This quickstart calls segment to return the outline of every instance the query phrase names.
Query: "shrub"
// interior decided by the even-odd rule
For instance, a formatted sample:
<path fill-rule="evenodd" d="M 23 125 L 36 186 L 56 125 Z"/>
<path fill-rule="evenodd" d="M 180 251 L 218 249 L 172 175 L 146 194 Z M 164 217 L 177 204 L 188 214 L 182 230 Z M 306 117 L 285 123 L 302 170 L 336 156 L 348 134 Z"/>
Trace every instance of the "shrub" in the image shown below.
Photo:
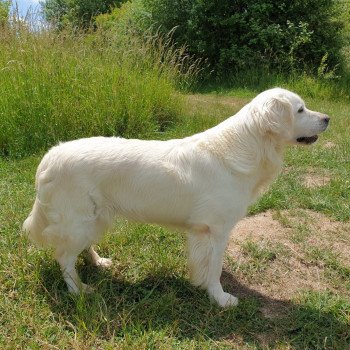
<path fill-rule="evenodd" d="M 124 3 L 119 7 L 114 7 L 110 13 L 101 14 L 95 17 L 95 21 L 96 25 L 104 30 L 117 30 L 125 32 L 131 29 L 141 34 L 148 32 L 152 25 L 152 21 L 150 15 L 146 10 L 142 0 L 133 0 L 132 2 L 128 1 Z"/>
<path fill-rule="evenodd" d="M 0 30 L 5 28 L 6 26 L 7 28 L 9 17 L 10 1 L 4 0 L 0 0 Z"/>
<path fill-rule="evenodd" d="M 264 68 L 277 68 L 285 71 L 311 69 L 317 72 L 317 68 L 327 54 L 327 65 L 332 69 L 340 62 L 341 36 L 341 23 L 334 20 L 336 8 L 334 0 L 310 0 L 286 1 L 264 0 L 260 1 L 250 0 L 223 1 L 213 0 L 197 0 L 193 1 L 177 0 L 143 0 L 145 8 L 156 26 L 160 26 L 166 32 L 175 27 L 174 38 L 180 44 L 186 43 L 191 54 L 206 58 L 219 76 L 229 73 L 258 66 Z"/>
<path fill-rule="evenodd" d="M 64 28 L 66 25 L 75 26 L 82 28 L 88 28 L 91 26 L 94 17 L 102 13 L 108 13 L 111 7 L 119 4 L 124 0 L 46 0 L 42 2 L 44 17 L 50 22 L 55 25 L 60 29 Z"/>

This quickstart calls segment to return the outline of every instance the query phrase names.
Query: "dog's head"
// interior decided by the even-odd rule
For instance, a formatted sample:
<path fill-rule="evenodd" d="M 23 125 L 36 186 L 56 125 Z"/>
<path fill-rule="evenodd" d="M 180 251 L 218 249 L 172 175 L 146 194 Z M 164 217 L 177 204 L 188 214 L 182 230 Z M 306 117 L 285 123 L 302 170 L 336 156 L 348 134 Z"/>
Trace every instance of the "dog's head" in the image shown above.
<path fill-rule="evenodd" d="M 252 111 L 259 126 L 262 131 L 280 139 L 286 143 L 303 144 L 313 144 L 317 139 L 319 134 L 327 128 L 330 119 L 327 115 L 307 109 L 303 100 L 296 94 L 287 90 L 279 88 L 275 88 L 266 91 L 258 95 L 252 102 Z"/>

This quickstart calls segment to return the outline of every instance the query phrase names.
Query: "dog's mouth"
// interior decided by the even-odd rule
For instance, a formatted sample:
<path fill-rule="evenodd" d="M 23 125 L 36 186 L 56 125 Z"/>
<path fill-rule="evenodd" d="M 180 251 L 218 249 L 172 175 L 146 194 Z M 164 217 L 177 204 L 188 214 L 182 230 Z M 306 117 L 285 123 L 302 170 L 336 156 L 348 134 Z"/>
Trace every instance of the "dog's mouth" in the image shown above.
<path fill-rule="evenodd" d="M 314 143 L 318 139 L 318 135 L 313 135 L 315 136 L 307 137 L 301 137 L 297 138 L 297 142 L 300 143 L 308 145 Z"/>

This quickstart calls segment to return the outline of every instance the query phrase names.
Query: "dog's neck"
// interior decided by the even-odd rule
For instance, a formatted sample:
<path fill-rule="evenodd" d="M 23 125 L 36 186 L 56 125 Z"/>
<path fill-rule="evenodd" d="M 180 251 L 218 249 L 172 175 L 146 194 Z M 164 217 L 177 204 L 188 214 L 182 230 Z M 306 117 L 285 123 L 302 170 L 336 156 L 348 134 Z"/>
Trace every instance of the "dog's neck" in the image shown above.
<path fill-rule="evenodd" d="M 255 197 L 267 187 L 274 179 L 278 175 L 282 168 L 285 145 L 280 139 L 271 133 L 262 133 L 254 123 L 248 124 L 238 117 L 234 116 L 204 133 L 200 146 L 213 154 L 232 172 L 236 174 L 240 174 L 251 178 L 252 186 L 252 195 Z"/>

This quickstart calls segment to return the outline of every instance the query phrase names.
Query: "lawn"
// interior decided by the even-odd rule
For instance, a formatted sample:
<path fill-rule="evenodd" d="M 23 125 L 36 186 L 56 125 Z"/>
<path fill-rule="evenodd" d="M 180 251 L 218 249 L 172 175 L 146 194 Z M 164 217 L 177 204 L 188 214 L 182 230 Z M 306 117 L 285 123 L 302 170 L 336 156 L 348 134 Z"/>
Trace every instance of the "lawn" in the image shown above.
<path fill-rule="evenodd" d="M 309 93 L 304 97 L 309 107 L 329 114 L 332 118 L 330 127 L 312 147 L 291 147 L 287 152 L 283 171 L 271 188 L 249 211 L 249 216 L 241 222 L 233 232 L 227 251 L 222 279 L 224 288 L 241 298 L 238 307 L 225 310 L 211 304 L 204 292 L 191 286 L 187 276 L 184 234 L 151 225 L 143 225 L 120 220 L 99 245 L 100 255 L 113 258 L 113 267 L 105 271 L 91 266 L 81 257 L 78 268 L 83 281 L 95 286 L 95 292 L 88 295 L 72 296 L 68 294 L 57 263 L 53 261 L 48 251 L 39 251 L 20 233 L 20 226 L 30 211 L 34 197 L 34 174 L 42 155 L 37 154 L 19 159 L 0 159 L 0 260 L 1 264 L 0 285 L 2 297 L 0 301 L 0 349 L 261 349 L 350 349 L 350 343 L 350 178 L 350 129 L 349 125 L 350 105 L 347 99 L 318 98 Z M 184 114 L 176 125 L 160 135 L 158 131 L 149 136 L 160 138 L 181 137 L 206 129 L 233 114 L 254 96 L 256 91 L 247 89 L 194 94 L 183 96 Z"/>

